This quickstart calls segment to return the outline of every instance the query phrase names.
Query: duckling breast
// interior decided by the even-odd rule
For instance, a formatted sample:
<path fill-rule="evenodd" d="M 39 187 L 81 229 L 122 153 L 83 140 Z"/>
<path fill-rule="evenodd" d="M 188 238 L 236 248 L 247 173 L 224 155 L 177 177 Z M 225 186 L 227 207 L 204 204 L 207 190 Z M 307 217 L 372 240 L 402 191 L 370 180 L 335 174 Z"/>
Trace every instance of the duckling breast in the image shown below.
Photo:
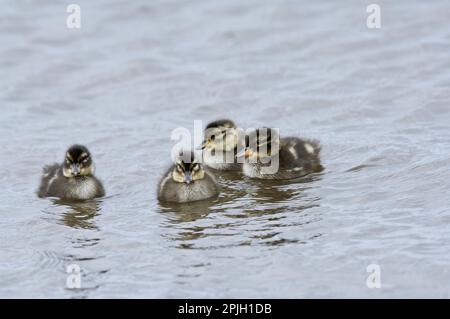
<path fill-rule="evenodd" d="M 205 177 L 203 180 L 199 180 L 189 184 L 175 182 L 172 180 L 163 181 L 161 184 L 160 189 L 158 193 L 158 198 L 163 201 L 171 202 L 184 203 L 197 201 L 207 199 L 218 195 L 218 186 L 214 181 L 209 179 L 209 177 Z"/>
<path fill-rule="evenodd" d="M 189 202 L 207 199 L 217 195 L 217 189 L 216 185 L 211 185 L 203 181 L 196 181 L 191 184 L 185 184 L 180 188 L 179 197 L 181 200 L 181 202 Z"/>
<path fill-rule="evenodd" d="M 76 199 L 84 200 L 93 199 L 104 195 L 104 191 L 102 185 L 95 179 L 91 177 L 87 177 L 83 178 L 77 178 L 71 179 L 70 184 L 71 184 L 68 189 L 69 193 L 68 197 Z"/>

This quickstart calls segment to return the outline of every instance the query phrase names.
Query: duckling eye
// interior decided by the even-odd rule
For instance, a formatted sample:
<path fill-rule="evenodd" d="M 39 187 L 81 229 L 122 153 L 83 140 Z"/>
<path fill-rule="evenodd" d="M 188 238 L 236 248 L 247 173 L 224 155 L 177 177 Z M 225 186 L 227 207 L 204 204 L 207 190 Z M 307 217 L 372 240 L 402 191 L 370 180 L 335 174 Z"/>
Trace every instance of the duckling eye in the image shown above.
<path fill-rule="evenodd" d="M 181 165 L 178 164 L 176 167 L 177 171 L 182 172 L 183 171 Z"/>
<path fill-rule="evenodd" d="M 85 158 L 82 162 L 84 164 L 86 164 L 88 162 L 89 158 Z"/>
<path fill-rule="evenodd" d="M 194 164 L 192 168 L 194 171 L 198 171 L 200 169 L 200 165 L 197 163 L 195 164 Z"/>

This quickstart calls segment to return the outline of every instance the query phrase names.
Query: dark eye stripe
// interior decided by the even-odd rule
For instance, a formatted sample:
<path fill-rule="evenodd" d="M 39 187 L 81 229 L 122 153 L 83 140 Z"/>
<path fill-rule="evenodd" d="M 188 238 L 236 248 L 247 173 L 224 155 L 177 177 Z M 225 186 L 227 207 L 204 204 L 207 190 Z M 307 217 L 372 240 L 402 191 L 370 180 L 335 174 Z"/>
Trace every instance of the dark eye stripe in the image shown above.
<path fill-rule="evenodd" d="M 200 165 L 197 163 L 191 163 L 190 168 L 191 170 L 196 168 Z"/>

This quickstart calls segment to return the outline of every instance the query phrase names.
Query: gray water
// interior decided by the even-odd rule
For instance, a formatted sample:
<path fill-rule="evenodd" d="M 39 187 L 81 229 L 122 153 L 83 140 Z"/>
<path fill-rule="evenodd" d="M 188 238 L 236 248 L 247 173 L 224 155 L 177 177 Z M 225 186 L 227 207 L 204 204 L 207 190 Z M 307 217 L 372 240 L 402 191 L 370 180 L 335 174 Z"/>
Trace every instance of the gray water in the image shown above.
<path fill-rule="evenodd" d="M 260 297 L 286 298 L 337 297 L 450 297 L 450 163 L 450 3 L 446 1 L 381 1 L 382 29 L 366 28 L 366 1 L 237 1 L 77 1 L 82 10 L 81 30 L 66 29 L 67 1 L 1 1 L 0 20 L 0 164 L 0 297 L 116 298 L 121 297 L 195 298 Z M 157 182 L 170 164 L 171 131 L 179 126 L 193 130 L 194 120 L 209 121 L 229 116 L 241 127 L 271 126 L 280 128 L 280 134 L 315 138 L 321 140 L 324 172 L 290 183 L 255 182 L 238 174 L 218 176 L 223 191 L 218 199 L 190 205 L 162 207 L 156 199 Z M 35 197 L 43 165 L 62 161 L 67 146 L 81 142 L 91 148 L 97 168 L 96 174 L 104 183 L 109 196 L 97 201 L 73 205 Z M 68 289 L 66 267 L 74 263 L 82 269 L 81 289 Z M 369 289 L 366 284 L 369 264 L 378 264 L 381 271 L 381 288 Z"/>

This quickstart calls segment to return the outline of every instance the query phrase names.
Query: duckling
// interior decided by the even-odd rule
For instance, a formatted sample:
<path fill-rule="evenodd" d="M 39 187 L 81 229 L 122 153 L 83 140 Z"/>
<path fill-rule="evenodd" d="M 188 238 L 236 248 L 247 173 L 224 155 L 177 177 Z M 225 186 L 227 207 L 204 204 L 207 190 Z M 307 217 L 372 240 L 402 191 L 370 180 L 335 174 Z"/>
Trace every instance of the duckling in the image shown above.
<path fill-rule="evenodd" d="M 198 201 L 214 197 L 219 194 L 219 187 L 213 175 L 207 170 L 196 160 L 193 151 L 190 154 L 190 159 L 186 159 L 182 154 L 177 158 L 175 163 L 164 176 L 160 183 L 158 193 L 158 200 L 169 202 L 184 203 Z"/>
<path fill-rule="evenodd" d="M 91 154 L 87 148 L 81 145 L 72 145 L 66 153 L 64 162 L 61 164 L 55 164 L 44 167 L 41 183 L 38 192 L 38 197 L 55 197 L 67 200 L 86 200 L 103 197 L 105 193 L 103 185 L 94 175 L 94 165 Z"/>
<path fill-rule="evenodd" d="M 203 161 L 205 165 L 215 170 L 238 171 L 242 169 L 242 164 L 236 162 L 236 156 L 238 145 L 243 145 L 244 141 L 239 132 L 234 122 L 228 119 L 222 119 L 210 123 L 206 126 L 205 133 L 205 139 L 202 144 L 201 149 L 203 149 Z"/>
<path fill-rule="evenodd" d="M 253 131 L 246 136 L 246 147 L 238 153 L 239 162 L 244 155 L 243 173 L 248 177 L 262 179 L 291 179 L 300 177 L 315 172 L 320 172 L 323 168 L 320 162 L 320 152 L 321 148 L 318 141 L 302 139 L 295 137 L 288 137 L 280 139 L 280 137 L 277 129 L 261 128 Z"/>

